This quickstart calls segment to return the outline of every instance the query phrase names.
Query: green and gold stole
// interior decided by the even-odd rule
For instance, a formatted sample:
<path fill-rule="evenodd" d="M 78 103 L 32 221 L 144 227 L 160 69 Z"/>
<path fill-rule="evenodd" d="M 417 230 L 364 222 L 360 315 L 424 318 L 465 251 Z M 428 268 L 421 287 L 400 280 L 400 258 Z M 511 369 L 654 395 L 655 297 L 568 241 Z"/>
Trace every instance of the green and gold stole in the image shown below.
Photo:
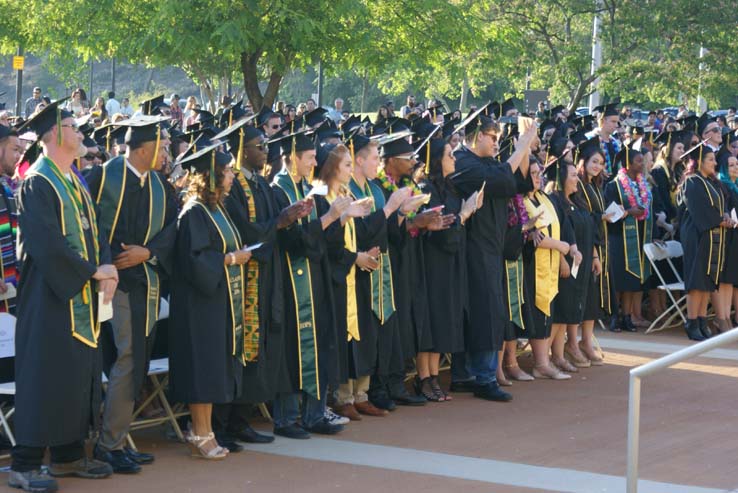
<path fill-rule="evenodd" d="M 505 260 L 506 271 L 508 310 L 509 320 L 522 329 L 526 329 L 524 323 L 522 316 L 522 305 L 524 301 L 523 292 L 523 280 L 524 276 L 522 255 L 516 260 L 511 261 Z"/>
<path fill-rule="evenodd" d="M 386 251 L 379 254 L 379 267 L 370 273 L 371 295 L 371 304 L 373 312 L 379 320 L 382 325 L 396 312 L 394 297 L 390 255 Z M 369 197 L 373 198 L 372 213 L 382 209 L 385 205 L 385 198 L 381 189 L 376 185 L 370 181 L 366 181 L 363 191 L 356 181 L 352 178 L 349 184 L 351 194 L 357 199 L 361 199 Z"/>
<path fill-rule="evenodd" d="M 61 230 L 70 248 L 86 261 L 99 265 L 99 251 L 97 222 L 91 197 L 74 172 L 70 172 L 70 180 L 64 176 L 56 165 L 47 157 L 41 156 L 28 171 L 26 178 L 37 175 L 49 182 L 56 194 L 59 201 Z M 71 329 L 73 337 L 90 347 L 96 348 L 100 329 L 93 303 L 93 279 L 86 282 L 81 291 L 73 296 L 69 301 Z M 94 252 L 88 251 L 85 235 L 85 231 L 92 228 Z"/>
<path fill-rule="evenodd" d="M 111 244 L 114 236 L 123 202 L 123 198 L 126 185 L 127 167 L 124 157 L 118 156 L 102 165 L 102 179 L 96 199 L 100 212 L 100 224 L 104 232 L 108 232 L 108 240 Z M 166 198 L 164 186 L 157 173 L 150 171 L 148 175 L 149 212 L 147 233 L 144 242 L 144 246 L 164 228 L 166 213 Z M 147 337 L 150 333 L 158 317 L 160 298 L 160 278 L 155 268 L 147 261 L 143 265 L 147 281 L 146 332 Z"/>
<path fill-rule="evenodd" d="M 252 362 L 258 360 L 260 335 L 259 328 L 260 323 L 259 316 L 259 263 L 257 259 L 252 257 L 246 265 L 246 288 L 244 300 L 244 352 L 247 361 Z M 249 222 L 256 223 L 256 206 L 252 191 L 248 181 L 243 174 L 243 172 L 238 172 L 237 177 L 249 204 L 247 205 Z"/>
<path fill-rule="evenodd" d="M 719 281 L 719 275 L 723 267 L 724 257 L 724 250 L 725 230 L 720 226 L 710 229 L 710 247 L 708 259 L 706 275 L 717 285 Z M 704 186 L 712 207 L 718 211 L 721 218 L 725 213 L 725 207 L 724 198 L 720 190 L 715 187 L 707 180 L 696 173 L 688 178 L 691 180 L 699 179 Z M 695 221 L 700 218 L 694 218 Z"/>
<path fill-rule="evenodd" d="M 355 340 L 360 341 L 360 334 L 358 320 L 358 309 L 356 293 L 355 264 L 352 264 L 346 278 L 346 292 L 347 308 L 346 312 L 347 332 L 347 341 Z M 357 251 L 355 226 L 353 218 L 349 218 L 344 226 L 344 248 L 355 254 Z M 327 200 L 331 205 L 337 196 L 330 192 L 326 197 Z"/>
<path fill-rule="evenodd" d="M 243 265 L 224 265 L 224 270 L 227 282 L 232 324 L 232 355 L 238 358 L 241 364 L 245 366 L 247 362 L 244 346 L 243 313 L 243 302 L 244 284 Z M 242 249 L 242 244 L 240 236 L 227 213 L 219 203 L 213 211 L 199 201 L 192 199 L 190 203 L 192 207 L 199 207 L 206 213 L 217 230 L 222 242 L 222 254 Z"/>
<path fill-rule="evenodd" d="M 644 237 L 642 243 L 640 237 L 640 233 L 637 219 L 629 214 L 623 220 L 623 244 L 625 256 L 625 268 L 627 272 L 640 279 L 642 285 L 650 277 L 651 273 L 650 263 L 644 259 L 643 245 L 651 242 L 652 236 L 652 225 L 653 219 L 652 200 L 648 206 L 649 208 L 647 217 L 644 221 Z M 616 185 L 621 202 L 624 206 L 628 204 L 627 196 L 618 179 L 613 180 Z"/>
<path fill-rule="evenodd" d="M 292 285 L 296 311 L 299 366 L 300 389 L 320 400 L 320 387 L 318 365 L 318 353 L 310 265 L 306 257 L 291 254 L 287 252 L 288 267 Z M 297 185 L 288 170 L 284 169 L 276 175 L 274 182 L 283 190 L 291 204 L 304 199 L 307 186 L 303 180 Z M 317 220 L 317 213 L 314 207 L 309 216 L 309 220 Z"/>
<path fill-rule="evenodd" d="M 560 261 L 560 253 L 556 250 L 544 248 L 535 248 L 535 264 L 536 268 L 535 277 L 535 306 L 547 316 L 551 316 L 551 304 L 558 291 L 558 285 Z M 537 191 L 535 197 L 544 211 L 544 215 L 549 223 L 546 227 L 540 230 L 545 235 L 556 240 L 560 240 L 560 226 L 555 207 L 544 193 Z M 524 202 L 528 214 L 531 218 L 536 215 L 537 208 L 530 198 L 525 197 Z"/>
<path fill-rule="evenodd" d="M 600 259 L 601 267 L 601 275 L 599 276 L 600 298 L 600 305 L 607 313 L 611 313 L 611 302 L 609 280 L 609 249 L 607 227 L 607 221 L 604 217 L 605 206 L 604 199 L 600 190 L 597 186 L 591 183 L 585 185 L 580 178 L 579 183 L 587 202 L 589 211 L 601 215 L 601 223 L 600 230 L 602 233 L 603 244 L 597 246 L 598 255 Z M 593 208 L 595 203 L 599 209 Z"/>

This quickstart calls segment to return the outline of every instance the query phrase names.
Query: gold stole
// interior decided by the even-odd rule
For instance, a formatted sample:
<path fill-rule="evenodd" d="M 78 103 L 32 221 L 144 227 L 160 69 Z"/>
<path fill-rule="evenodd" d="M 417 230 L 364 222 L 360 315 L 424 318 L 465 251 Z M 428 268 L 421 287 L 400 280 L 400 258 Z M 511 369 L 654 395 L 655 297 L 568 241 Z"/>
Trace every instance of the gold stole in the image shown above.
<path fill-rule="evenodd" d="M 558 285 L 560 258 L 560 253 L 556 250 L 544 248 L 535 248 L 535 260 L 536 266 L 535 273 L 536 277 L 535 288 L 536 293 L 535 300 L 536 307 L 547 316 L 551 316 L 551 304 L 558 291 Z M 549 220 L 550 225 L 542 230 L 543 234 L 556 240 L 560 240 L 560 226 L 555 208 L 547 196 L 539 191 L 534 194 L 544 211 L 544 217 Z M 537 206 L 526 196 L 524 203 L 529 216 L 534 216 Z"/>
<path fill-rule="evenodd" d="M 356 295 L 355 264 L 352 264 L 346 279 L 347 315 L 347 341 L 356 340 L 360 340 L 360 336 L 358 320 L 358 308 Z M 350 217 L 344 226 L 344 248 L 354 253 L 357 251 L 354 219 Z M 326 196 L 327 202 L 332 203 L 337 197 L 332 191 Z"/>

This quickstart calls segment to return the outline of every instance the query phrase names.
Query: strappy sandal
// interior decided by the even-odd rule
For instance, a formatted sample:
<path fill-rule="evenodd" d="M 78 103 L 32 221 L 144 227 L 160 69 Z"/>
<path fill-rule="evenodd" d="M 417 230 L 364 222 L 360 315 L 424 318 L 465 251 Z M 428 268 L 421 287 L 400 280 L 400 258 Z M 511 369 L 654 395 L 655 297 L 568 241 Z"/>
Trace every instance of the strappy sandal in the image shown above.
<path fill-rule="evenodd" d="M 418 391 L 418 395 L 421 395 L 426 398 L 426 400 L 434 402 L 440 402 L 441 400 L 440 395 L 436 394 L 432 386 L 432 382 L 431 377 L 427 377 L 420 380 L 419 384 L 416 389 Z"/>
<path fill-rule="evenodd" d="M 438 381 L 438 375 L 433 375 L 429 378 L 431 378 L 431 387 L 435 395 L 439 397 L 439 401 L 451 401 L 453 398 L 444 391 L 441 387 Z"/>
<path fill-rule="evenodd" d="M 513 380 L 522 381 L 533 381 L 534 377 L 527 373 L 518 366 L 520 365 L 505 365 L 506 372 Z"/>
<path fill-rule="evenodd" d="M 536 365 L 532 371 L 533 377 L 537 378 L 541 378 L 557 380 L 566 380 L 571 379 L 571 376 L 561 371 L 553 364 L 547 365 Z"/>
<path fill-rule="evenodd" d="M 578 354 L 569 348 L 570 347 L 565 346 L 564 351 L 566 356 L 568 356 L 574 366 L 578 368 L 587 368 L 591 366 L 591 362 L 586 356 L 582 354 Z"/>
<path fill-rule="evenodd" d="M 556 360 L 552 359 L 551 363 L 556 367 L 565 372 L 572 373 L 578 373 L 578 368 L 573 365 L 565 358 L 561 360 Z"/>
<path fill-rule="evenodd" d="M 580 341 L 579 344 L 580 351 L 590 360 L 592 366 L 604 366 L 604 358 L 598 351 L 594 350 L 590 353 L 588 348 L 583 344 L 583 341 Z"/>
<path fill-rule="evenodd" d="M 220 446 L 215 439 L 215 435 L 211 432 L 206 436 L 200 436 L 189 433 L 185 438 L 191 450 L 191 456 L 208 460 L 222 460 L 228 455 L 229 451 L 225 448 Z"/>

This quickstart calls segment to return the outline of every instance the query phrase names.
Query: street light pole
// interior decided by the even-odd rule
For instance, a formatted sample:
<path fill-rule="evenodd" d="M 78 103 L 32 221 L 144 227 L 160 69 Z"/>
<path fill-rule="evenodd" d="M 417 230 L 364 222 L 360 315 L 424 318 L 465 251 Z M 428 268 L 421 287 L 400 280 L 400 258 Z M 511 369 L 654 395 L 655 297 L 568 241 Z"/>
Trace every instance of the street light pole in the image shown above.
<path fill-rule="evenodd" d="M 22 88 L 23 70 L 21 69 L 16 72 L 17 76 L 16 81 L 16 95 L 15 116 L 21 116 L 22 104 Z M 23 56 L 23 47 L 19 45 L 17 49 L 17 56 Z M 25 116 L 28 117 L 28 115 Z"/>
<path fill-rule="evenodd" d="M 602 63 L 602 46 L 600 36 L 601 24 L 599 12 L 603 7 L 603 3 L 602 0 L 597 0 L 597 9 L 594 16 L 593 25 L 592 57 L 591 68 L 591 75 L 594 76 Z M 594 89 L 589 98 L 589 106 L 590 114 L 594 108 L 600 105 L 600 94 L 597 88 L 599 82 L 599 78 L 597 78 L 592 82 Z"/>

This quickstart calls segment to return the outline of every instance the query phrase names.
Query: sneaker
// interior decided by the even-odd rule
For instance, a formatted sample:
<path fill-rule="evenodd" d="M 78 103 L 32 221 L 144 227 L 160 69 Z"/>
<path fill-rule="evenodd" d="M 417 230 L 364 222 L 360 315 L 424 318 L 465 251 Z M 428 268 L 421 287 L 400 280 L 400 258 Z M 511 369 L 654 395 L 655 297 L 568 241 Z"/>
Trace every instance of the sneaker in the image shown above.
<path fill-rule="evenodd" d="M 11 487 L 22 489 L 31 492 L 56 492 L 59 488 L 56 480 L 38 468 L 37 470 L 21 472 L 10 470 L 7 484 Z"/>
<path fill-rule="evenodd" d="M 86 456 L 76 461 L 65 463 L 51 463 L 49 467 L 49 472 L 52 476 L 59 477 L 67 477 L 72 476 L 90 479 L 100 479 L 105 478 L 113 474 L 113 467 L 108 463 L 93 459 L 88 459 Z"/>
<path fill-rule="evenodd" d="M 334 425 L 345 425 L 351 422 L 348 417 L 341 416 L 337 414 L 330 408 L 326 408 L 325 414 L 325 418 L 329 424 Z"/>
<path fill-rule="evenodd" d="M 329 423 L 325 417 L 324 419 L 313 425 L 308 427 L 303 425 L 303 427 L 307 432 L 326 435 L 333 435 L 343 431 L 344 427 L 343 425 Z"/>

